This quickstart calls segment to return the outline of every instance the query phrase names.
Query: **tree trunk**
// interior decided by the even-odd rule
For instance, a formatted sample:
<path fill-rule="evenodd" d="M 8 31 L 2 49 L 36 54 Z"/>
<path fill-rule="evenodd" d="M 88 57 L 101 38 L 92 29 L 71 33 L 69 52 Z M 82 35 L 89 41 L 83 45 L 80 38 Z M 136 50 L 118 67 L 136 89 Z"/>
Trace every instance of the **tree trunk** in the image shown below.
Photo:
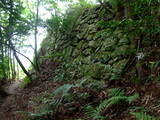
<path fill-rule="evenodd" d="M 7 57 L 8 60 L 8 64 L 7 62 L 8 66 L 8 78 L 10 81 L 11 77 L 10 64 L 10 48 L 8 46 L 8 54 L 7 52 L 8 59 Z"/>
<path fill-rule="evenodd" d="M 4 46 L 3 45 L 4 39 L 3 39 L 1 27 L 0 28 L 0 40 L 1 48 L 0 48 L 1 50 L 1 54 L 2 66 L 3 77 L 2 80 L 6 80 L 6 76 L 7 78 L 6 74 L 6 70 L 4 64 L 5 64 L 4 61 Z"/>
<path fill-rule="evenodd" d="M 12 52 L 13 56 L 13 71 L 14 75 L 13 73 L 13 79 L 16 79 L 16 66 L 14 54 Z"/>
<path fill-rule="evenodd" d="M 37 0 L 37 4 L 36 8 L 37 6 L 36 11 L 35 24 L 35 36 L 34 34 L 35 40 L 35 51 L 34 49 L 35 57 L 35 63 L 36 69 L 39 73 L 40 72 L 38 60 L 38 56 L 37 43 L 37 38 L 38 28 L 37 30 L 38 25 L 39 11 L 39 6 L 40 2 L 41 1 Z"/>

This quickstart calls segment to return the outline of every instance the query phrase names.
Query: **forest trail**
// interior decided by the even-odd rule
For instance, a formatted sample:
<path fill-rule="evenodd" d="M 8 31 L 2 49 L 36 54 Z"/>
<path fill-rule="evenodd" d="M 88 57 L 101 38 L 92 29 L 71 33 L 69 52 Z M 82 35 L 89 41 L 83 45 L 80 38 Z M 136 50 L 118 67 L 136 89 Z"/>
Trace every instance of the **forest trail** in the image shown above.
<path fill-rule="evenodd" d="M 5 90 L 8 94 L 12 94 L 12 95 L 16 94 L 19 88 L 19 86 L 21 81 L 16 81 L 12 83 L 6 86 L 5 85 Z"/>
<path fill-rule="evenodd" d="M 19 86 L 21 81 L 15 82 L 5 87 L 7 93 L 9 93 L 9 97 L 8 95 L 3 101 L 3 103 L 0 107 L 0 120 L 22 120 L 26 118 L 26 117 L 23 113 L 19 113 L 18 111 L 22 111 L 29 112 L 33 111 L 33 110 L 35 106 L 30 103 L 30 101 L 35 99 L 37 95 L 38 96 L 43 96 L 43 94 L 49 93 L 53 92 L 57 85 L 53 82 L 48 80 L 44 81 L 42 81 L 36 82 L 39 84 L 35 84 L 35 83 L 27 87 L 22 89 Z"/>

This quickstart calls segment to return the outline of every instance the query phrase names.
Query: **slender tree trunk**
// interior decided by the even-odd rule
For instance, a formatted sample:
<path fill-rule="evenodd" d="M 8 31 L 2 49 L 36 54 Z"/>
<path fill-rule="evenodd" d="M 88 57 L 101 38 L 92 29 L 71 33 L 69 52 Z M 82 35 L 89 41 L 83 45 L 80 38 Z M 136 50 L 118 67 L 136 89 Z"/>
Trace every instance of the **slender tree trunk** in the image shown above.
<path fill-rule="evenodd" d="M 40 0 L 36 0 L 36 5 L 37 3 L 36 8 L 36 13 L 33 12 L 30 7 L 28 3 L 29 3 L 28 0 L 27 1 L 27 5 L 30 11 L 34 17 L 34 38 L 35 42 L 34 51 L 34 60 L 35 64 L 34 65 L 32 64 L 34 68 L 37 72 L 40 72 L 39 62 L 38 60 L 38 56 L 37 41 L 38 27 L 39 12 L 39 10 Z"/>
<path fill-rule="evenodd" d="M 19 73 L 19 66 L 20 65 L 16 64 L 17 70 L 16 69 L 17 73 L 16 76 L 17 80 L 20 80 Z"/>
<path fill-rule="evenodd" d="M 3 48 L 4 50 L 3 44 L 1 49 L 2 51 L 1 50 L 2 54 L 2 64 L 3 76 L 3 80 L 6 80 L 7 78 L 5 65 L 4 56 L 4 52 Z"/>
<path fill-rule="evenodd" d="M 39 73 L 40 72 L 38 58 L 38 54 L 37 43 L 37 39 L 38 27 L 37 29 L 38 25 L 39 13 L 39 8 L 40 0 L 37 0 L 36 12 L 35 23 L 35 36 L 34 34 L 35 40 L 35 48 L 34 52 L 35 56 L 35 63 L 36 69 Z"/>
<path fill-rule="evenodd" d="M 1 51 L 1 54 L 2 66 L 3 78 L 1 79 L 6 80 L 7 76 L 6 78 L 6 71 L 5 67 L 4 63 L 5 65 L 4 60 L 4 44 L 3 46 L 4 39 L 3 39 L 1 27 L 0 28 L 0 39 L 1 49 L 0 47 Z"/>
<path fill-rule="evenodd" d="M 10 62 L 11 70 L 12 80 L 15 80 L 15 74 L 16 76 L 15 71 L 15 66 L 14 59 L 14 55 L 12 51 L 10 51 Z"/>
<path fill-rule="evenodd" d="M 13 69 L 13 65 L 12 52 L 10 48 L 10 71 L 11 75 L 10 73 L 11 77 L 11 80 L 13 80 L 14 73 L 12 72 L 14 72 Z"/>
<path fill-rule="evenodd" d="M 10 74 L 11 76 L 11 72 L 10 69 L 11 71 L 10 66 L 10 48 L 8 46 L 8 55 L 7 53 L 8 59 L 7 57 L 8 61 L 8 64 L 7 62 L 8 66 L 8 80 L 12 79 L 11 78 Z"/>
<path fill-rule="evenodd" d="M 13 79 L 16 79 L 16 66 L 14 54 L 12 52 L 13 56 L 13 71 L 14 75 L 13 73 Z"/>

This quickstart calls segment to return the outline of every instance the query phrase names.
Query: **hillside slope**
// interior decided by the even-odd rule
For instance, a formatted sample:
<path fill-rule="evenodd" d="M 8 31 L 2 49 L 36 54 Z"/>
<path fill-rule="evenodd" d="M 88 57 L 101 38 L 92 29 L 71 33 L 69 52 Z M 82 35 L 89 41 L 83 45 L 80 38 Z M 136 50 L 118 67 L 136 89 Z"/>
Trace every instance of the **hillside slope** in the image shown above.
<path fill-rule="evenodd" d="M 107 6 L 108 4 L 99 5 L 89 8 L 85 8 L 78 7 L 70 9 L 59 25 L 55 26 L 54 24 L 59 22 L 55 15 L 48 23 L 51 29 L 48 29 L 48 35 L 42 44 L 42 47 L 40 51 L 41 73 L 35 80 L 26 87 L 22 93 L 12 96 L 13 102 L 4 103 L 1 110 L 7 115 L 8 109 L 4 112 L 5 108 L 16 103 L 15 107 L 9 109 L 11 115 L 8 119 L 12 119 L 18 120 L 22 119 L 41 120 L 137 120 L 159 120 L 160 116 L 160 75 L 159 77 L 160 63 L 159 61 L 160 57 L 160 32 L 159 34 L 160 24 L 159 7 L 156 1 L 151 3 L 145 2 L 138 2 L 131 2 L 127 8 L 126 5 L 119 5 L 115 10 L 113 5 Z M 142 10 L 137 13 L 137 7 Z M 22 105 L 18 105 L 17 101 L 23 103 Z M 24 95 L 26 98 L 17 99 Z"/>

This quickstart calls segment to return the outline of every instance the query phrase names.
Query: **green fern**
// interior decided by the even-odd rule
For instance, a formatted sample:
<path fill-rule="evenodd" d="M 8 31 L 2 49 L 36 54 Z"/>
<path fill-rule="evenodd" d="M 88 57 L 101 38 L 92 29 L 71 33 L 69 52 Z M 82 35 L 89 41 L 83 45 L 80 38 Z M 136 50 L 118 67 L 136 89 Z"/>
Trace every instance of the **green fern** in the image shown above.
<path fill-rule="evenodd" d="M 130 114 L 134 115 L 136 118 L 136 120 L 160 120 L 160 119 L 154 117 L 146 114 L 142 112 L 134 112 Z"/>
<path fill-rule="evenodd" d="M 89 117 L 85 118 L 88 120 L 89 119 L 98 120 L 96 119 L 101 120 L 105 120 L 107 117 L 100 115 L 100 113 L 95 110 L 92 106 L 89 105 L 85 108 L 87 112 L 86 111 L 86 115 Z"/>
<path fill-rule="evenodd" d="M 64 97 L 68 95 L 69 90 L 73 87 L 75 86 L 71 84 L 66 84 L 62 86 L 61 86 L 54 91 L 53 94 L 54 96 L 59 94 L 63 95 L 61 96 Z"/>
<path fill-rule="evenodd" d="M 108 90 L 109 94 L 110 97 L 117 96 L 123 96 L 124 95 L 124 91 L 120 90 L 122 89 L 116 88 L 112 88 Z"/>
<path fill-rule="evenodd" d="M 132 102 L 139 97 L 139 94 L 136 93 L 132 96 L 127 97 L 127 100 L 130 104 Z"/>
<path fill-rule="evenodd" d="M 104 100 L 96 109 L 95 112 L 97 113 L 101 113 L 104 109 L 109 107 L 111 105 L 119 103 L 121 100 L 126 100 L 126 97 L 124 96 L 116 96 L 112 97 L 109 99 Z"/>
<path fill-rule="evenodd" d="M 142 106 L 133 106 L 129 107 L 129 110 L 133 112 L 137 111 L 141 111 L 141 112 L 145 111 L 145 108 Z"/>
<path fill-rule="evenodd" d="M 108 118 L 106 117 L 101 115 L 101 114 L 105 109 L 110 107 L 111 106 L 115 104 L 118 104 L 122 102 L 123 101 L 125 101 L 129 103 L 133 102 L 133 101 L 139 97 L 139 95 L 137 94 L 132 95 L 134 96 L 124 96 L 124 91 L 118 88 L 114 88 L 107 90 L 109 91 L 109 95 L 111 98 L 105 100 L 101 103 L 94 109 L 92 106 L 88 106 L 87 109 L 88 112 L 86 113 L 88 117 L 94 119 L 94 120 L 98 119 L 102 120 Z"/>
<path fill-rule="evenodd" d="M 47 115 L 51 113 L 56 113 L 56 111 L 58 108 L 62 103 L 62 101 L 70 95 L 69 90 L 75 85 L 70 84 L 66 84 L 64 85 L 63 85 L 58 88 L 50 95 L 48 96 L 50 97 L 45 98 L 41 98 L 41 102 L 42 104 L 36 107 L 35 106 L 35 111 L 33 112 L 29 112 L 27 113 L 28 115 L 31 119 L 32 120 L 40 119 Z M 62 95 L 58 98 L 52 98 L 57 95 Z"/>
<path fill-rule="evenodd" d="M 100 102 L 100 105 L 94 109 L 95 108 L 89 107 L 91 109 L 88 109 L 89 113 L 88 111 L 87 114 L 90 118 L 92 118 L 96 120 L 97 119 L 102 119 L 100 120 L 106 119 L 106 117 L 101 115 L 101 114 L 103 111 L 104 110 L 110 106 L 114 104 L 118 104 L 119 102 L 124 100 L 125 102 L 126 98 L 125 96 L 115 96 L 113 97 L 112 97 L 109 99 L 104 100 L 101 104 Z"/>

